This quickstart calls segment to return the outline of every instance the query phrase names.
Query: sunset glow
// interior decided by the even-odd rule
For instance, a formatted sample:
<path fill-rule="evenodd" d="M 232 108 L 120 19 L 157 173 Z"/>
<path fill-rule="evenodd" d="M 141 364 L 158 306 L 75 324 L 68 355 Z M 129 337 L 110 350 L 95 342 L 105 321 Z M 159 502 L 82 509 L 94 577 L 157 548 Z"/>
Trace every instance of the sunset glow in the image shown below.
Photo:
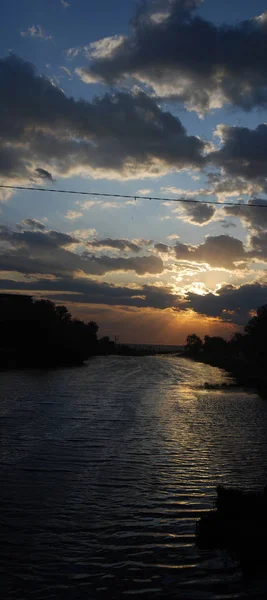
<path fill-rule="evenodd" d="M 267 301 L 266 267 L 267 259 L 267 189 L 266 164 L 267 130 L 263 111 L 266 107 L 265 52 L 248 68 L 243 59 L 253 37 L 255 47 L 266 48 L 266 16 L 261 0 L 251 3 L 237 1 L 234 13 L 223 10 L 224 2 L 213 5 L 210 1 L 150 0 L 137 10 L 132 2 L 101 0 L 102 11 L 95 2 L 55 0 L 49 11 L 45 0 L 27 3 L 28 9 L 18 15 L 13 0 L 4 12 L 8 22 L 9 40 L 3 27 L 1 41 L 0 84 L 3 91 L 2 110 L 0 185 L 50 188 L 49 193 L 0 188 L 1 212 L 0 247 L 0 286 L 2 291 L 21 292 L 66 304 L 73 313 L 87 320 L 98 319 L 101 335 L 120 335 L 120 341 L 182 343 L 191 329 L 202 335 L 212 332 L 229 337 L 233 331 L 240 330 L 259 306 Z M 215 31 L 221 43 L 221 60 L 208 51 Z M 205 29 L 201 54 L 196 41 L 201 38 Z M 191 55 L 185 41 L 192 38 Z M 221 26 L 228 23 L 231 36 Z"/>

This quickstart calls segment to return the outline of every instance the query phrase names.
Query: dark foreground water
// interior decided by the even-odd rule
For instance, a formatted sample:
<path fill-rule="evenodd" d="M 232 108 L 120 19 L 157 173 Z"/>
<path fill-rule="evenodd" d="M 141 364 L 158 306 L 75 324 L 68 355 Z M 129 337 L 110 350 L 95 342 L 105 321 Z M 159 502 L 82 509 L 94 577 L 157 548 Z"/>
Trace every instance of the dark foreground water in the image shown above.
<path fill-rule="evenodd" d="M 177 358 L 160 356 L 140 358 L 96 358 L 83 368 L 56 371 L 0 373 L 1 398 L 0 403 L 1 426 L 0 577 L 1 598 L 88 600 L 96 598 L 171 598 L 188 599 L 265 598 L 267 586 L 264 578 L 244 580 L 238 566 L 225 552 L 198 551 L 194 541 L 195 521 L 212 505 L 217 483 L 255 487 L 267 482 L 267 402 L 243 390 L 219 391 L 204 390 L 205 381 L 217 383 L 227 378 L 219 369 Z"/>

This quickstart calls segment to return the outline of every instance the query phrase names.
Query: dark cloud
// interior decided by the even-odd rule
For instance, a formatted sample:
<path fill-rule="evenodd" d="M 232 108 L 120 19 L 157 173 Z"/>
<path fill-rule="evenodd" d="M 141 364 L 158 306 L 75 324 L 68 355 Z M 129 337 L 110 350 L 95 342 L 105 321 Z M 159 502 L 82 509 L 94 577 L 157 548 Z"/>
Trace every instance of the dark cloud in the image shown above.
<path fill-rule="evenodd" d="M 251 198 L 246 205 L 234 206 L 225 207 L 224 210 L 227 215 L 234 217 L 240 218 L 244 223 L 248 227 L 252 229 L 259 230 L 267 230 L 267 200 L 259 198 Z M 259 204 L 263 206 L 263 208 L 257 207 Z"/>
<path fill-rule="evenodd" d="M 12 281 L 8 279 L 0 279 L 0 289 L 18 290 L 31 292 L 36 291 L 42 292 L 42 295 L 58 292 L 64 294 L 63 300 L 70 300 L 78 303 L 107 304 L 113 306 L 120 305 L 163 309 L 176 306 L 178 302 L 178 297 L 172 293 L 171 287 L 165 286 L 160 287 L 147 285 L 131 287 L 123 286 L 115 286 L 111 284 L 99 282 L 86 278 L 65 278 L 55 279 L 40 279 L 36 281 Z"/>
<path fill-rule="evenodd" d="M 267 98 L 266 71 L 267 39 L 267 12 L 260 17 L 229 26 L 225 25 L 217 26 L 200 17 L 194 12 L 201 2 L 192 0 L 174 0 L 167 2 L 147 2 L 138 7 L 137 13 L 131 24 L 131 31 L 128 37 L 105 38 L 86 47 L 86 53 L 90 59 L 89 66 L 76 70 L 84 81 L 89 83 L 98 81 L 110 84 L 127 81 L 127 77 L 132 76 L 140 82 L 150 85 L 158 96 L 185 103 L 189 107 L 203 112 L 230 103 L 244 110 L 249 110 L 256 106 L 266 106 Z"/>
<path fill-rule="evenodd" d="M 78 243 L 79 240 L 68 234 L 52 230 L 45 233 L 42 231 L 31 231 L 25 230 L 21 233 L 14 232 L 10 229 L 7 228 L 2 236 L 2 239 L 6 239 L 18 247 L 25 245 L 25 244 L 29 246 L 29 248 L 48 247 L 54 248 L 67 246 L 74 243 Z"/>
<path fill-rule="evenodd" d="M 27 230 L 15 232 L 6 227 L 0 227 L 0 239 L 2 246 L 0 257 L 0 269 L 8 271 L 17 271 L 24 274 L 32 274 L 37 273 L 57 276 L 72 275 L 76 272 L 82 271 L 90 275 L 101 275 L 114 271 L 133 271 L 139 275 L 163 273 L 164 267 L 161 258 L 153 255 L 134 257 L 130 258 L 103 256 L 96 256 L 87 252 L 82 255 L 74 253 L 70 249 L 72 244 L 78 244 L 80 240 L 68 234 L 55 231 L 44 232 Z"/>
<path fill-rule="evenodd" d="M 0 60 L 1 111 L 0 118 L 0 175 L 6 178 L 31 178 L 37 173 L 49 180 L 51 168 L 54 174 L 69 176 L 80 173 L 86 173 L 94 177 L 129 178 L 144 176 L 157 176 L 172 170 L 201 166 L 204 162 L 203 154 L 204 144 L 199 138 L 187 135 L 179 119 L 161 109 L 154 99 L 142 92 L 107 94 L 90 102 L 69 98 L 47 78 L 36 75 L 33 65 L 13 56 Z M 42 168 L 35 166 L 42 163 Z"/>
<path fill-rule="evenodd" d="M 218 125 L 217 132 L 223 144 L 220 150 L 214 152 L 209 155 L 209 160 L 214 162 L 215 165 L 222 168 L 227 175 L 233 177 L 256 183 L 263 187 L 267 187 L 266 171 L 267 163 L 267 125 L 261 124 L 255 129 L 250 129 L 246 127 L 235 127 L 223 125 Z"/>
<path fill-rule="evenodd" d="M 185 216 L 181 218 L 186 221 L 196 225 L 206 225 L 212 220 L 216 210 L 213 206 L 200 202 L 192 203 L 188 202 L 188 198 L 183 198 L 184 202 L 182 206 L 182 211 Z"/>
<path fill-rule="evenodd" d="M 220 235 L 216 236 L 208 236 L 203 243 L 198 246 L 192 246 L 177 242 L 174 247 L 177 260 L 184 260 L 201 263 L 206 263 L 213 267 L 222 268 L 232 270 L 236 268 L 236 264 L 235 263 L 249 259 L 251 259 L 251 255 L 245 251 L 242 241 L 228 235 Z"/>
<path fill-rule="evenodd" d="M 222 163 L 221 159 L 218 160 L 217 152 L 208 154 L 208 160 L 215 163 L 219 167 L 221 172 L 211 173 L 207 173 L 207 180 L 208 186 L 206 189 L 200 190 L 199 195 L 217 196 L 218 200 L 224 202 L 230 198 L 239 198 L 243 195 L 249 196 L 253 196 L 260 193 L 265 186 L 264 180 L 261 178 L 257 178 L 253 180 L 240 176 L 227 175 L 226 171 Z"/>
<path fill-rule="evenodd" d="M 0 278 L 0 290 L 27 291 L 34 294 L 38 293 L 44 296 L 56 298 L 66 302 L 70 301 L 76 304 L 100 304 L 114 306 L 125 306 L 143 308 L 154 308 L 162 310 L 169 308 L 178 310 L 193 309 L 196 313 L 240 325 L 245 325 L 250 317 L 251 311 L 256 309 L 260 306 L 267 303 L 267 283 L 260 283 L 246 284 L 239 287 L 231 285 L 224 285 L 216 294 L 210 293 L 203 296 L 189 291 L 185 300 L 174 294 L 170 286 L 162 286 L 144 285 L 132 287 L 122 286 L 115 286 L 111 284 L 81 277 L 80 278 L 64 277 L 53 279 L 41 278 L 40 275 L 34 280 L 29 279 L 22 281 Z"/>
<path fill-rule="evenodd" d="M 53 182 L 54 180 L 50 172 L 49 173 L 46 169 L 40 168 L 36 168 L 35 171 L 39 176 L 40 178 L 48 181 Z"/>
<path fill-rule="evenodd" d="M 28 229 L 44 231 L 46 228 L 44 224 L 37 220 L 32 218 L 26 218 L 20 223 L 16 225 L 17 229 L 21 231 L 25 229 L 25 228 Z"/>
<path fill-rule="evenodd" d="M 169 253 L 170 249 L 169 246 L 163 243 L 156 243 L 154 246 L 154 248 L 157 252 L 165 254 Z"/>
<path fill-rule="evenodd" d="M 267 303 L 267 284 L 254 283 L 236 287 L 232 285 L 225 285 L 215 295 L 211 293 L 203 296 L 192 293 L 188 293 L 187 297 L 189 304 L 196 312 L 212 317 L 219 317 L 224 320 L 231 321 L 240 325 L 245 325 L 250 317 L 250 311 L 258 308 L 258 307 Z"/>
<path fill-rule="evenodd" d="M 26 219 L 22 222 L 26 228 L 14 231 L 4 226 L 0 226 L 0 240 L 1 244 L 0 267 L 2 274 L 0 281 L 0 289 L 19 290 L 26 290 L 49 296 L 58 293 L 60 298 L 80 304 L 96 304 L 119 305 L 133 307 L 148 307 L 161 309 L 172 308 L 179 310 L 190 308 L 197 313 L 242 325 L 248 320 L 250 311 L 267 302 L 267 284 L 254 283 L 241 286 L 225 285 L 214 294 L 210 293 L 203 296 L 188 291 L 185 298 L 174 293 L 171 286 L 153 285 L 118 286 L 93 280 L 87 276 L 97 276 L 114 271 L 127 271 L 131 270 L 140 275 L 161 273 L 164 269 L 164 264 L 160 257 L 154 255 L 127 257 L 96 256 L 87 252 L 82 256 L 71 251 L 72 245 L 82 242 L 77 237 L 56 231 L 42 231 L 35 228 L 36 223 L 34 219 Z M 203 243 L 198 246 L 191 246 L 177 242 L 173 248 L 163 244 L 155 244 L 154 249 L 167 254 L 171 250 L 182 264 L 191 267 L 193 262 L 206 263 L 217 268 L 235 269 L 237 261 L 247 265 L 250 260 L 267 261 L 267 232 L 261 231 L 250 237 L 250 248 L 245 250 L 241 241 L 226 235 L 207 237 Z M 9 279 L 4 275 L 9 271 Z"/>
<path fill-rule="evenodd" d="M 161 258 L 152 255 L 139 257 L 127 258 L 120 257 L 116 258 L 105 256 L 98 257 L 90 255 L 88 255 L 88 259 L 83 262 L 85 262 L 84 269 L 86 273 L 102 275 L 108 272 L 117 271 L 135 271 L 138 275 L 153 274 L 159 274 L 163 272 L 164 266 Z M 83 258 L 87 259 L 86 253 L 83 253 Z"/>
<path fill-rule="evenodd" d="M 123 238 L 119 239 L 105 238 L 99 240 L 95 238 L 85 243 L 87 244 L 85 246 L 95 249 L 103 250 L 101 249 L 108 248 L 114 250 L 118 250 L 124 252 L 130 251 L 136 253 L 140 252 L 142 248 L 143 244 L 141 242 L 139 246 L 139 244 Z"/>
<path fill-rule="evenodd" d="M 22 147 L 18 148 L 15 140 L 13 139 L 14 147 L 8 145 L 8 138 L 6 133 L 6 140 L 1 134 L 1 120 L 3 117 L 0 113 L 0 173 L 1 177 L 12 179 L 21 179 L 27 177 L 30 172 L 31 167 L 30 158 L 26 150 Z"/>
<path fill-rule="evenodd" d="M 75 251 L 76 244 L 87 246 L 87 242 L 72 235 L 51 230 L 45 231 L 36 225 L 35 220 L 27 219 L 19 225 L 19 230 L 14 231 L 7 227 L 0 225 L 0 240 L 1 244 L 0 265 L 1 270 L 13 270 L 23 273 L 34 273 L 51 274 L 58 276 L 70 275 L 82 271 L 89 275 L 101 275 L 114 271 L 133 271 L 139 275 L 151 274 L 155 275 L 163 272 L 165 268 L 162 258 L 153 254 L 142 256 L 113 256 L 102 254 L 95 254 L 86 249 L 82 254 Z M 229 235 L 207 236 L 205 241 L 197 246 L 189 245 L 178 242 L 171 247 L 166 244 L 158 243 L 154 245 L 154 249 L 159 253 L 167 254 L 172 252 L 178 261 L 189 264 L 196 263 L 206 263 L 212 267 L 232 270 L 246 268 L 252 261 L 267 262 L 267 235 L 264 231 L 250 238 L 250 246 L 247 250 L 241 241 Z M 130 251 L 136 251 L 137 242 L 133 242 L 133 247 L 129 246 Z M 141 243 L 146 240 L 139 240 L 138 248 L 141 249 Z M 117 249 L 119 240 L 115 240 L 114 245 Z M 110 239 L 108 248 L 112 249 L 112 241 Z M 100 250 L 104 250 L 108 247 L 101 245 Z"/>
<path fill-rule="evenodd" d="M 256 234 L 257 235 L 252 235 L 250 239 L 251 253 L 253 255 L 259 260 L 266 261 L 267 259 L 267 232 L 265 231 L 261 231 Z"/>

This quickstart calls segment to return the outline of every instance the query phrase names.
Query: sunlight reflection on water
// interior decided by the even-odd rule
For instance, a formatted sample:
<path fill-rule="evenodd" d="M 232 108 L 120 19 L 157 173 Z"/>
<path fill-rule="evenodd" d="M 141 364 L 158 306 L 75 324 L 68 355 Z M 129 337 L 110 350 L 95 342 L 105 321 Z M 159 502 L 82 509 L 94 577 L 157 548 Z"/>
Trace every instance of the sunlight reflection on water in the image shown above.
<path fill-rule="evenodd" d="M 244 597 L 245 588 L 238 565 L 222 552 L 199 551 L 194 544 L 195 521 L 213 505 L 216 484 L 257 487 L 267 480 L 267 403 L 242 389 L 205 389 L 205 383 L 217 385 L 231 380 L 221 371 L 205 365 L 167 356 L 139 358 L 108 357 L 93 359 L 85 368 L 48 371 L 1 373 L 1 497 L 0 506 L 1 532 L 0 561 L 4 598 L 28 599 L 32 594 L 36 599 L 65 598 L 78 599 L 111 598 L 140 595 L 152 598 L 206 599 Z M 261 595 L 264 583 L 260 582 L 259 591 Z"/>

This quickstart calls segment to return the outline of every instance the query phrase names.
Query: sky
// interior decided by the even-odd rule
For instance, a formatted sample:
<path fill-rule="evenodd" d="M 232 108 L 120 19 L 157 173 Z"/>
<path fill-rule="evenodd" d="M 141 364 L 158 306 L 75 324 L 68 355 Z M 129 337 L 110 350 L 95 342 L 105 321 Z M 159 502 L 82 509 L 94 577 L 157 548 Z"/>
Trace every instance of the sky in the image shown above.
<path fill-rule="evenodd" d="M 123 343 L 183 344 L 187 334 L 231 336 L 236 330 L 240 331 L 259 306 L 267 303 L 267 80 L 267 4 L 262 0 L 149 0 L 139 3 L 133 0 L 5 0 L 0 5 L 0 186 L 25 186 L 31 190 L 0 187 L 0 292 L 26 293 L 66 305 L 74 315 L 87 321 L 95 319 L 100 327 L 100 335 L 119 336 Z M 91 195 L 57 193 L 60 189 L 87 192 Z M 36 191 L 38 187 L 49 188 L 52 192 Z"/>

